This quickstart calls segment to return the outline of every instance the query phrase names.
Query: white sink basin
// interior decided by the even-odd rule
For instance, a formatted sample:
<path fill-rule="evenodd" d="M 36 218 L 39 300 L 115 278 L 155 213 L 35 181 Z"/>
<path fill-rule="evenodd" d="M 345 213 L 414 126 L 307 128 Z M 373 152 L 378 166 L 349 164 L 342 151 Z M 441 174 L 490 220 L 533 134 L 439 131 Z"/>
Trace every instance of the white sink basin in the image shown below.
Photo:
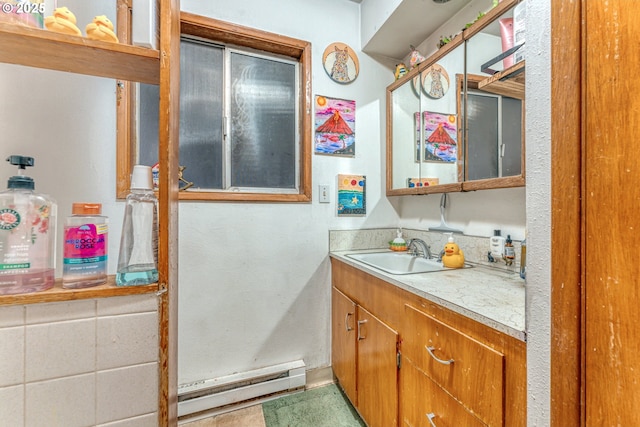
<path fill-rule="evenodd" d="M 380 252 L 376 253 L 363 253 L 347 254 L 346 256 L 391 274 L 401 275 L 442 271 L 449 270 L 436 260 L 411 255 L 407 253 L 391 252 Z M 465 263 L 465 268 L 473 267 Z"/>

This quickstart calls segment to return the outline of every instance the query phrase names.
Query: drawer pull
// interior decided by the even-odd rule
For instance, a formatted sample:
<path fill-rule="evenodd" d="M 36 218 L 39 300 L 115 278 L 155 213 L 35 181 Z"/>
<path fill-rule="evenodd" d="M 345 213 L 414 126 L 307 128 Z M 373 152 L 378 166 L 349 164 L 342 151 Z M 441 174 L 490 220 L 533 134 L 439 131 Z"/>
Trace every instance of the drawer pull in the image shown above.
<path fill-rule="evenodd" d="M 432 427 L 437 427 L 433 420 L 434 419 L 436 415 L 433 413 L 426 414 L 428 420 Z"/>
<path fill-rule="evenodd" d="M 361 325 L 367 322 L 366 318 L 365 320 L 361 320 L 357 321 L 357 338 L 358 340 L 362 340 L 366 338 L 367 337 L 361 336 Z"/>
<path fill-rule="evenodd" d="M 354 329 L 351 327 L 349 327 L 349 323 L 348 322 L 349 316 L 351 316 L 354 314 L 352 313 L 347 312 L 345 318 L 345 327 L 347 332 L 351 331 Z"/>
<path fill-rule="evenodd" d="M 446 365 L 450 365 L 450 364 L 454 363 L 454 359 L 444 360 L 438 358 L 433 352 L 434 348 L 436 347 L 429 346 L 425 346 L 425 348 L 431 357 L 439 363 Z"/>

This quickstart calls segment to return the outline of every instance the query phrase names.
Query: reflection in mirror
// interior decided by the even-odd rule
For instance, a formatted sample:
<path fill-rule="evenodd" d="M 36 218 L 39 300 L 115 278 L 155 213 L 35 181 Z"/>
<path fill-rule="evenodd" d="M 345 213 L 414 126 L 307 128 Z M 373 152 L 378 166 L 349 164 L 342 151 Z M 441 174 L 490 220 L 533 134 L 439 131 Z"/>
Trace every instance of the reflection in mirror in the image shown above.
<path fill-rule="evenodd" d="M 513 8 L 467 40 L 467 59 L 466 92 L 462 87 L 459 76 L 457 86 L 459 96 L 464 104 L 465 132 L 465 181 L 518 176 L 523 175 L 522 161 L 523 147 L 524 103 L 524 62 L 520 62 L 520 52 L 513 42 Z"/>
<path fill-rule="evenodd" d="M 421 97 L 422 123 L 422 136 L 424 143 L 424 152 L 422 172 L 422 178 L 430 178 L 437 179 L 437 184 L 447 184 L 460 182 L 462 178 L 462 152 L 458 129 L 459 120 L 456 91 L 454 89 L 455 81 L 449 81 L 449 76 L 453 77 L 464 71 L 464 45 L 461 44 L 435 63 L 427 68 L 422 72 L 423 90 Z M 446 85 L 446 90 L 433 91 L 434 79 L 440 85 Z"/>
<path fill-rule="evenodd" d="M 420 135 L 419 128 L 416 123 L 416 118 L 420 110 L 420 87 L 415 82 L 419 76 L 407 82 L 392 92 L 391 107 L 392 117 L 390 130 L 393 142 L 392 162 L 391 167 L 394 172 L 392 178 L 392 188 L 397 189 L 406 188 L 410 185 L 408 181 L 412 178 L 419 179 L 421 162 L 420 149 Z"/>
<path fill-rule="evenodd" d="M 391 92 L 391 121 L 389 125 L 391 140 L 391 170 L 390 175 L 391 189 L 407 189 L 460 182 L 462 174 L 461 150 L 459 140 L 457 95 L 450 77 L 464 71 L 464 46 L 459 44 L 436 62 L 420 66 L 421 71 Z"/>
<path fill-rule="evenodd" d="M 523 102 L 519 99 L 483 91 L 478 89 L 478 82 L 483 81 L 485 76 L 467 75 L 466 112 L 466 150 L 465 177 L 466 181 L 520 175 L 522 171 L 522 144 Z"/>

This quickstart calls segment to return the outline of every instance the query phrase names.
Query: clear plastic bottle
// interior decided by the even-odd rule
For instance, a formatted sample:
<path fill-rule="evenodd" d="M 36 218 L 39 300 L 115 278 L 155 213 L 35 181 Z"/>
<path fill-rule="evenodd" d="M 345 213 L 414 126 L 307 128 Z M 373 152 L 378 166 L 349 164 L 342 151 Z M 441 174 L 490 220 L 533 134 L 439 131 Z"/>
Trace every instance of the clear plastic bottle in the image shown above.
<path fill-rule="evenodd" d="M 8 189 L 0 193 L 0 294 L 16 294 L 42 291 L 53 287 L 55 278 L 55 263 L 57 203 L 47 195 L 35 193 L 35 184 L 32 178 L 24 175 L 25 167 L 34 165 L 34 159 L 30 157 L 11 155 L 6 160 L 13 165 L 18 165 L 18 175 L 8 179 Z"/>
<path fill-rule="evenodd" d="M 131 179 L 131 190 L 126 199 L 126 203 L 116 277 L 116 285 L 121 286 L 126 286 L 150 284 L 158 281 L 157 258 L 158 220 L 158 202 L 153 190 L 151 167 L 135 165 Z"/>
<path fill-rule="evenodd" d="M 65 221 L 63 251 L 63 288 L 83 288 L 95 286 L 106 283 L 107 277 L 108 247 L 108 218 L 101 215 L 102 205 L 98 203 L 73 203 L 72 208 L 72 216 L 67 217 Z"/>

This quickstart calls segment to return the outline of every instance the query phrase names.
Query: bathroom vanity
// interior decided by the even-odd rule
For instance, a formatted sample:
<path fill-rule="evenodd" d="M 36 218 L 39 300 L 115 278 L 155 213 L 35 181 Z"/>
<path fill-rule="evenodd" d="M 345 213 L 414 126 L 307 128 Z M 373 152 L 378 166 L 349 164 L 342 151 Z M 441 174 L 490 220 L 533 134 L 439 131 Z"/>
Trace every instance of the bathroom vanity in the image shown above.
<path fill-rule="evenodd" d="M 518 426 L 526 424 L 526 349 L 524 329 L 524 284 L 515 273 L 483 266 L 427 273 L 400 275 L 389 274 L 348 257 L 349 251 L 331 252 L 332 282 L 332 366 L 340 385 L 369 426 Z"/>

